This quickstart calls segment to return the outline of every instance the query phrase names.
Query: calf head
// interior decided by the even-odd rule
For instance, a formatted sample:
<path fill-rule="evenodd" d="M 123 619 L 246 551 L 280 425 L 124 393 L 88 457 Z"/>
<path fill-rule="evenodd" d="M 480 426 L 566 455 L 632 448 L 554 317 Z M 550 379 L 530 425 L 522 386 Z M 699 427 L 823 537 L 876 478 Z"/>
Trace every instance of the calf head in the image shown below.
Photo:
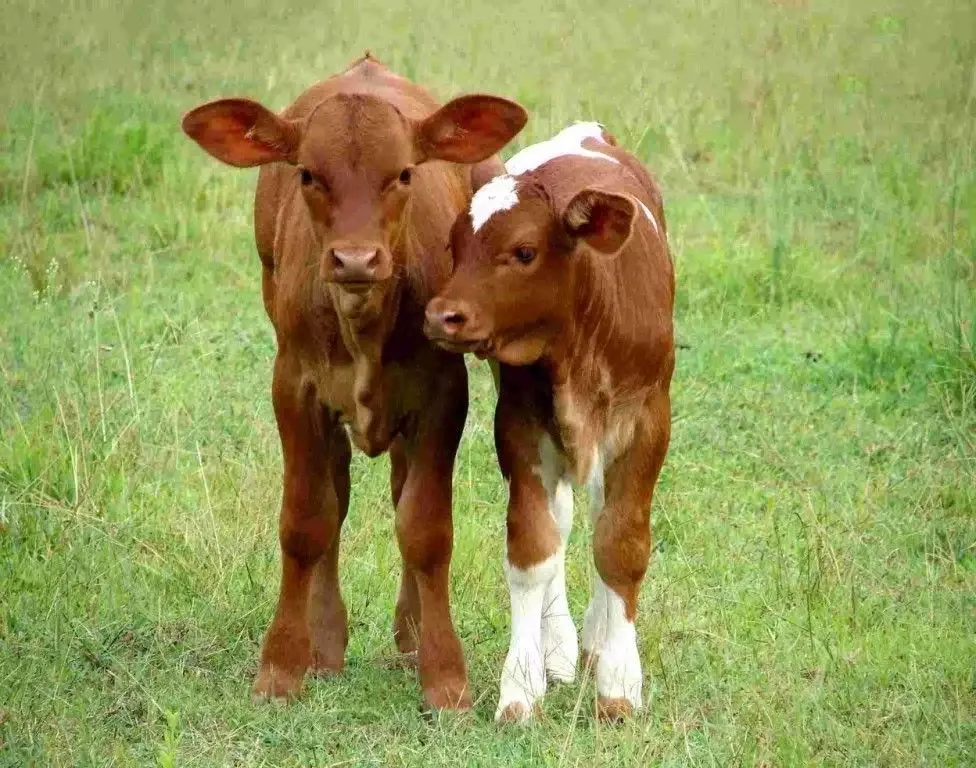
<path fill-rule="evenodd" d="M 546 189 L 529 172 L 516 177 L 508 175 L 499 176 L 477 191 L 469 211 L 458 215 L 451 237 L 455 271 L 441 293 L 427 304 L 425 330 L 428 337 L 449 350 L 474 352 L 480 357 L 490 356 L 510 365 L 529 365 L 541 357 L 570 318 L 576 299 L 577 277 L 583 250 L 597 254 L 596 269 L 600 258 L 613 258 L 631 239 L 636 203 L 629 197 L 590 187 L 577 192 L 565 207 L 557 209 Z"/>
<path fill-rule="evenodd" d="M 304 119 L 287 119 L 248 99 L 226 99 L 207 103 L 187 113 L 182 122 L 183 131 L 213 157 L 236 167 L 250 167 L 283 162 L 292 167 L 311 221 L 321 278 L 352 291 L 362 291 L 387 280 L 397 272 L 397 244 L 402 233 L 415 166 L 435 158 L 470 165 L 493 155 L 523 127 L 528 116 L 519 105 L 491 95 L 469 95 L 455 99 L 425 119 L 410 120 L 388 102 L 366 94 L 337 94 L 325 99 Z"/>

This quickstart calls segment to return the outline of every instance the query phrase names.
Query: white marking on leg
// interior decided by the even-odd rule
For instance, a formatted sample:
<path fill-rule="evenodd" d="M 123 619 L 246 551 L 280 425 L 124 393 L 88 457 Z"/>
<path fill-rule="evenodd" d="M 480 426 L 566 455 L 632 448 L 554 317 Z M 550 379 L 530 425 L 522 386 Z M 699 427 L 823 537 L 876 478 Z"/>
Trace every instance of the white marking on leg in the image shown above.
<path fill-rule="evenodd" d="M 595 659 L 595 674 L 598 694 L 603 697 L 627 699 L 636 711 L 642 706 L 642 674 L 634 623 L 627 618 L 623 599 L 602 581 L 599 575 L 595 575 L 592 596 L 584 617 L 583 630 L 583 649 Z M 590 511 L 594 529 L 601 515 L 605 513 L 605 465 L 608 459 L 598 447 L 594 456 L 588 483 L 590 490 Z"/>
<path fill-rule="evenodd" d="M 540 478 L 547 493 L 550 513 L 555 521 L 560 537 L 560 545 L 556 555 L 556 571 L 546 590 L 542 624 L 542 635 L 545 665 L 547 672 L 553 680 L 568 683 L 575 680 L 578 651 L 578 638 L 568 603 L 565 581 L 565 552 L 573 521 L 573 494 L 572 487 L 566 475 L 566 462 L 548 435 L 542 435 L 539 445 L 540 465 L 533 470 Z"/>
<path fill-rule="evenodd" d="M 613 163 L 619 162 L 611 156 L 584 148 L 582 144 L 585 139 L 590 138 L 605 144 L 603 137 L 603 128 L 598 122 L 577 122 L 561 131 L 550 139 L 524 148 L 506 163 L 506 169 L 509 174 L 518 175 L 537 168 L 555 158 L 572 155 L 603 160 Z"/>
<path fill-rule="evenodd" d="M 558 570 L 546 590 L 545 603 L 542 620 L 542 635 L 545 669 L 552 680 L 568 684 L 575 680 L 579 646 L 576 629 L 569 607 L 566 591 L 564 558 L 566 551 L 562 547 L 558 554 Z"/>
<path fill-rule="evenodd" d="M 518 197 L 516 189 L 516 180 L 510 175 L 502 175 L 494 178 L 479 189 L 472 198 L 469 211 L 472 223 L 473 232 L 477 233 L 487 220 L 496 213 L 510 209 L 518 203 Z"/>
<path fill-rule="evenodd" d="M 642 707 L 642 671 L 636 639 L 636 630 L 633 622 L 626 617 L 624 600 L 597 577 L 593 600 L 587 611 L 587 620 L 584 626 L 584 643 L 588 629 L 591 634 L 589 638 L 596 650 L 595 674 L 598 695 L 602 697 L 627 699 L 635 710 Z"/>
<path fill-rule="evenodd" d="M 599 577 L 595 576 L 597 582 L 594 583 L 590 601 L 584 615 L 582 634 L 582 644 L 584 652 L 589 656 L 591 664 L 595 659 L 599 644 L 605 633 L 605 618 L 607 613 L 605 587 Z"/>
<path fill-rule="evenodd" d="M 556 573 L 558 556 L 554 556 L 525 570 L 515 567 L 506 558 L 505 571 L 510 591 L 512 620 L 511 639 L 501 678 L 500 695 L 495 717 L 498 721 L 510 706 L 523 707 L 522 719 L 526 719 L 532 715 L 534 705 L 545 693 L 546 681 L 541 629 L 546 587 Z"/>
<path fill-rule="evenodd" d="M 591 599 L 584 616 L 582 635 L 583 651 L 594 660 L 601 640 L 605 632 L 606 601 L 605 586 L 598 576 L 595 576 Z M 594 448 L 594 454 L 591 462 L 590 473 L 587 483 L 590 496 L 589 508 L 591 523 L 594 530 L 605 503 L 603 459 L 599 448 Z"/>

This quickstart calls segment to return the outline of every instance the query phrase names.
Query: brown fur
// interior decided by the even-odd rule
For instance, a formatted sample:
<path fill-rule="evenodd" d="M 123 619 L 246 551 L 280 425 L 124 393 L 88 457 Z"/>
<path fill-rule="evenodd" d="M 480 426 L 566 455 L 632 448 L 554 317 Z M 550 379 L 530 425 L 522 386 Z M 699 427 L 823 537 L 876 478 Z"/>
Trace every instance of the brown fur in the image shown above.
<path fill-rule="evenodd" d="M 460 214 L 451 233 L 456 268 L 450 281 L 427 307 L 427 333 L 447 348 L 492 357 L 502 362 L 495 433 L 500 465 L 509 482 L 508 548 L 513 564 L 524 569 L 549 558 L 559 546 L 543 489 L 532 468 L 539 465 L 539 436 L 547 433 L 560 449 L 568 470 L 580 482 L 590 477 L 597 448 L 604 456 L 605 505 L 594 526 L 594 559 L 600 578 L 624 600 L 627 618 L 634 620 L 639 586 L 647 567 L 650 550 L 649 517 L 652 493 L 671 437 L 669 387 L 674 364 L 673 315 L 674 280 L 661 196 L 656 184 L 641 164 L 606 135 L 609 145 L 587 139 L 585 147 L 614 157 L 619 164 L 576 156 L 559 157 L 517 177 L 518 204 L 495 214 L 474 234 L 469 214 Z M 628 700 L 600 700 L 597 714 L 614 720 L 630 712 Z M 536 252 L 531 264 L 520 263 L 518 253 L 527 246 Z M 643 201 L 657 219 L 658 232 L 635 201 Z"/>
<path fill-rule="evenodd" d="M 398 76 L 368 54 L 340 74 L 310 88 L 279 115 L 245 99 L 225 100 L 197 107 L 184 118 L 184 130 L 212 155 L 235 166 L 261 165 L 254 205 L 256 247 L 263 267 L 263 299 L 279 343 L 271 390 L 284 456 L 284 484 L 279 533 L 282 556 L 282 580 L 277 608 L 266 637 L 253 693 L 258 698 L 297 695 L 306 670 L 341 671 L 348 636 L 346 614 L 338 585 L 339 533 L 348 508 L 350 439 L 369 456 L 391 451 L 391 489 L 404 568 L 393 626 L 400 651 L 416 652 L 425 702 L 434 707 L 470 707 L 465 666 L 448 605 L 448 572 L 452 546 L 451 485 L 453 463 L 467 410 L 466 372 L 462 360 L 431 345 L 421 331 L 423 307 L 450 275 L 450 258 L 444 249 L 451 224 L 470 199 L 473 182 L 499 164 L 492 155 L 524 125 L 526 113 L 518 106 L 490 96 L 464 96 L 441 108 L 423 89 Z M 458 134 L 474 135 L 477 148 L 453 149 Z"/>

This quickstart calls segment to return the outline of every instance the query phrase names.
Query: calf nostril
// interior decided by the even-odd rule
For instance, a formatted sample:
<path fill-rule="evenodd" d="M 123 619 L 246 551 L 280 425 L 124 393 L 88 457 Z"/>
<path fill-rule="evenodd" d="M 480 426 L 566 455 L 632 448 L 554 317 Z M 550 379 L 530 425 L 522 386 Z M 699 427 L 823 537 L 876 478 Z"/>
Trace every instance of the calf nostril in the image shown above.
<path fill-rule="evenodd" d="M 442 314 L 442 323 L 447 326 L 451 326 L 457 328 L 461 326 L 466 322 L 466 318 L 464 314 L 458 311 L 449 311 Z"/>
<path fill-rule="evenodd" d="M 337 251 L 333 249 L 329 249 L 329 255 L 331 264 L 334 269 L 342 269 L 345 265 L 344 261 Z"/>

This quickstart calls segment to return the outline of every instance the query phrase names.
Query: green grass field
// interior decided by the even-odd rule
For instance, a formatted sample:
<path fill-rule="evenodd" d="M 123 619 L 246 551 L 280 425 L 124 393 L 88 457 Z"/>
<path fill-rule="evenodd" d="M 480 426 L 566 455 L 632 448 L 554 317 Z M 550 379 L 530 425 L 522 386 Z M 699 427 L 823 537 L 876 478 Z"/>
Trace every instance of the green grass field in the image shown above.
<path fill-rule="evenodd" d="M 976 765 L 976 7 L 971 2 L 679 0 L 670 3 L 512 2 L 470 3 L 188 2 L 18 0 L 4 7 L 0 51 L 0 765 L 763 765 Z M 592 684 L 553 689 L 536 724 L 499 730 L 491 720 L 510 626 L 502 563 L 505 494 L 490 441 L 494 394 L 486 366 L 472 359 L 472 405 L 457 465 L 453 604 L 478 704 L 468 716 L 428 718 L 413 673 L 388 666 L 398 563 L 384 459 L 355 458 L 353 502 L 342 545 L 342 579 L 352 627 L 346 672 L 336 681 L 308 681 L 302 699 L 288 707 L 251 705 L 248 688 L 277 591 L 280 454 L 268 393 L 275 340 L 262 308 L 250 213 L 254 174 L 218 166 L 179 133 L 182 111 L 220 95 L 249 95 L 281 108 L 310 83 L 342 68 L 367 49 L 444 98 L 478 89 L 517 99 L 531 111 L 530 124 L 505 155 L 576 119 L 599 119 L 654 170 L 663 185 L 678 275 L 673 441 L 652 512 L 656 548 L 642 594 L 639 629 L 649 707 L 619 728 L 594 722 Z M 579 513 L 568 556 L 571 607 L 581 617 L 592 572 L 587 515 Z"/>

